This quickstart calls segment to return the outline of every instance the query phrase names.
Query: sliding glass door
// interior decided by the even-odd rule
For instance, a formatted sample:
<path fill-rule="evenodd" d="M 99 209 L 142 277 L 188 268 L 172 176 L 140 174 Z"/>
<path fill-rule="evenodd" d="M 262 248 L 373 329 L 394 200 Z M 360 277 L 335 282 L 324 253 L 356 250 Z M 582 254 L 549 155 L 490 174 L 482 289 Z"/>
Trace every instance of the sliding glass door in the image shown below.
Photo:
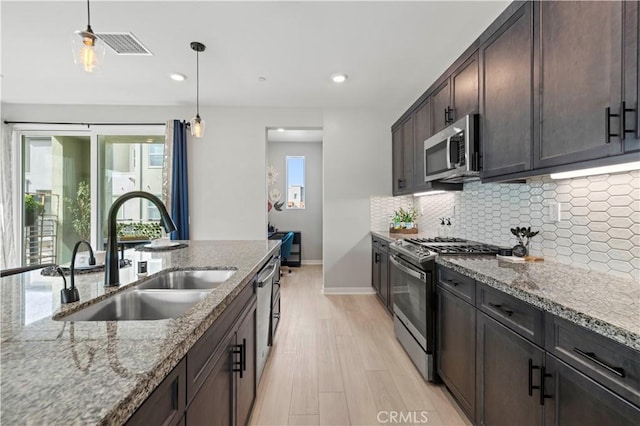
<path fill-rule="evenodd" d="M 160 197 L 162 193 L 164 154 L 164 126 L 149 126 L 138 128 L 132 126 L 106 127 L 69 131 L 20 129 L 16 134 L 21 146 L 15 201 L 17 205 L 15 211 L 21 233 L 21 265 L 48 263 L 63 264 L 70 261 L 73 246 L 80 239 L 89 240 L 95 249 L 103 249 L 106 236 L 106 220 L 109 209 L 116 198 L 127 192 L 138 190 L 149 192 Z M 122 236 L 128 233 L 128 228 L 134 229 L 137 236 L 157 237 L 160 232 L 159 211 L 145 200 L 133 199 L 123 205 L 117 215 Z"/>

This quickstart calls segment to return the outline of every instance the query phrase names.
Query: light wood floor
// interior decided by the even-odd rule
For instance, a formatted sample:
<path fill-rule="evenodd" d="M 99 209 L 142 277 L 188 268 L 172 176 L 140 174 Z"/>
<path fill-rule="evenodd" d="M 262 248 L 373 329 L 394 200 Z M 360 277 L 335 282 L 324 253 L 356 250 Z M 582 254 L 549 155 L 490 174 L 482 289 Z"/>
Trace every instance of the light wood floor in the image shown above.
<path fill-rule="evenodd" d="M 258 394 L 250 421 L 250 425 L 366 425 L 389 424 L 464 425 L 470 424 L 444 387 L 425 382 L 393 335 L 392 320 L 374 295 L 325 296 L 321 294 L 322 266 L 303 266 L 284 276 L 282 282 L 282 317 L 271 354 L 258 387 Z"/>

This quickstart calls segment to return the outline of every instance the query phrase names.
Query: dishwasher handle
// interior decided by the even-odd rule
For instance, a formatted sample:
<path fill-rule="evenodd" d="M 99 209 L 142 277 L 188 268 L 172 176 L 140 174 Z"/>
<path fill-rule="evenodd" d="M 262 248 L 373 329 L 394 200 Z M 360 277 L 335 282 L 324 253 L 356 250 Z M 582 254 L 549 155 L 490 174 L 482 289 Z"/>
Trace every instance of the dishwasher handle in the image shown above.
<path fill-rule="evenodd" d="M 268 266 L 263 269 L 260 273 L 257 280 L 257 287 L 263 287 L 273 277 L 275 273 L 279 268 L 279 261 L 280 260 L 276 259 Z M 270 266 L 271 270 L 267 270 Z"/>

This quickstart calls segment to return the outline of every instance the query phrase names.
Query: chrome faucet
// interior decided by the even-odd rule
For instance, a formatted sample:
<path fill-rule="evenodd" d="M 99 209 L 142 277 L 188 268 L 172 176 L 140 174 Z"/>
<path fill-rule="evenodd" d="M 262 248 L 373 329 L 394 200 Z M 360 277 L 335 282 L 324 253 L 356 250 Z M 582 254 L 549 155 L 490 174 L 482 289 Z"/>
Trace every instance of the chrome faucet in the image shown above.
<path fill-rule="evenodd" d="M 108 232 L 105 262 L 105 286 L 110 287 L 119 285 L 119 264 L 117 242 L 117 227 L 116 218 L 119 208 L 127 201 L 133 198 L 143 198 L 152 202 L 159 210 L 162 218 L 161 222 L 166 232 L 169 233 L 175 231 L 177 228 L 170 216 L 161 200 L 152 194 L 144 191 L 133 191 L 122 195 L 116 199 L 110 208 L 107 219 Z"/>
<path fill-rule="evenodd" d="M 95 265 L 96 262 L 93 250 L 89 242 L 85 240 L 80 240 L 75 245 L 73 249 L 70 266 L 70 273 L 71 283 L 70 288 L 67 288 L 66 280 L 64 277 L 64 273 L 60 267 L 57 267 L 57 271 L 62 277 L 64 281 L 64 287 L 61 291 L 61 303 L 65 304 L 79 301 L 79 293 L 75 285 L 75 262 L 78 250 L 81 244 L 85 244 L 89 249 L 89 265 Z"/>

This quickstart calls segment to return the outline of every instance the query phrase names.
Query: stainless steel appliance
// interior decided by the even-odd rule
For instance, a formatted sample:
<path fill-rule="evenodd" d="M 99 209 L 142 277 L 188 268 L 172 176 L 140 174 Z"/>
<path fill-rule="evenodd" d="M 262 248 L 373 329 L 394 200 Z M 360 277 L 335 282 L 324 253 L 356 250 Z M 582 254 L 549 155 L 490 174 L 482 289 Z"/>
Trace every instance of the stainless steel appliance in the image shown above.
<path fill-rule="evenodd" d="M 425 157 L 424 168 L 425 182 L 438 181 L 457 183 L 461 182 L 472 177 L 478 177 L 480 168 L 479 119 L 477 114 L 465 116 L 424 141 L 424 153 Z"/>
<path fill-rule="evenodd" d="M 272 295 L 274 283 L 279 280 L 280 258 L 275 256 L 258 274 L 256 286 L 257 305 L 256 312 L 257 323 L 256 330 L 256 361 L 257 365 L 256 378 L 258 384 L 270 351 L 271 322 L 272 308 Z"/>
<path fill-rule="evenodd" d="M 434 380 L 435 319 L 434 302 L 434 285 L 435 255 L 422 247 L 401 240 L 390 244 L 390 260 L 389 273 L 392 288 L 394 311 L 394 334 L 425 379 L 430 381 Z"/>
<path fill-rule="evenodd" d="M 426 380 L 433 381 L 435 377 L 434 363 L 435 343 L 435 255 L 474 255 L 497 254 L 499 247 L 457 238 L 409 238 L 395 241 L 390 246 L 390 278 L 394 308 L 394 333 L 413 362 Z"/>

